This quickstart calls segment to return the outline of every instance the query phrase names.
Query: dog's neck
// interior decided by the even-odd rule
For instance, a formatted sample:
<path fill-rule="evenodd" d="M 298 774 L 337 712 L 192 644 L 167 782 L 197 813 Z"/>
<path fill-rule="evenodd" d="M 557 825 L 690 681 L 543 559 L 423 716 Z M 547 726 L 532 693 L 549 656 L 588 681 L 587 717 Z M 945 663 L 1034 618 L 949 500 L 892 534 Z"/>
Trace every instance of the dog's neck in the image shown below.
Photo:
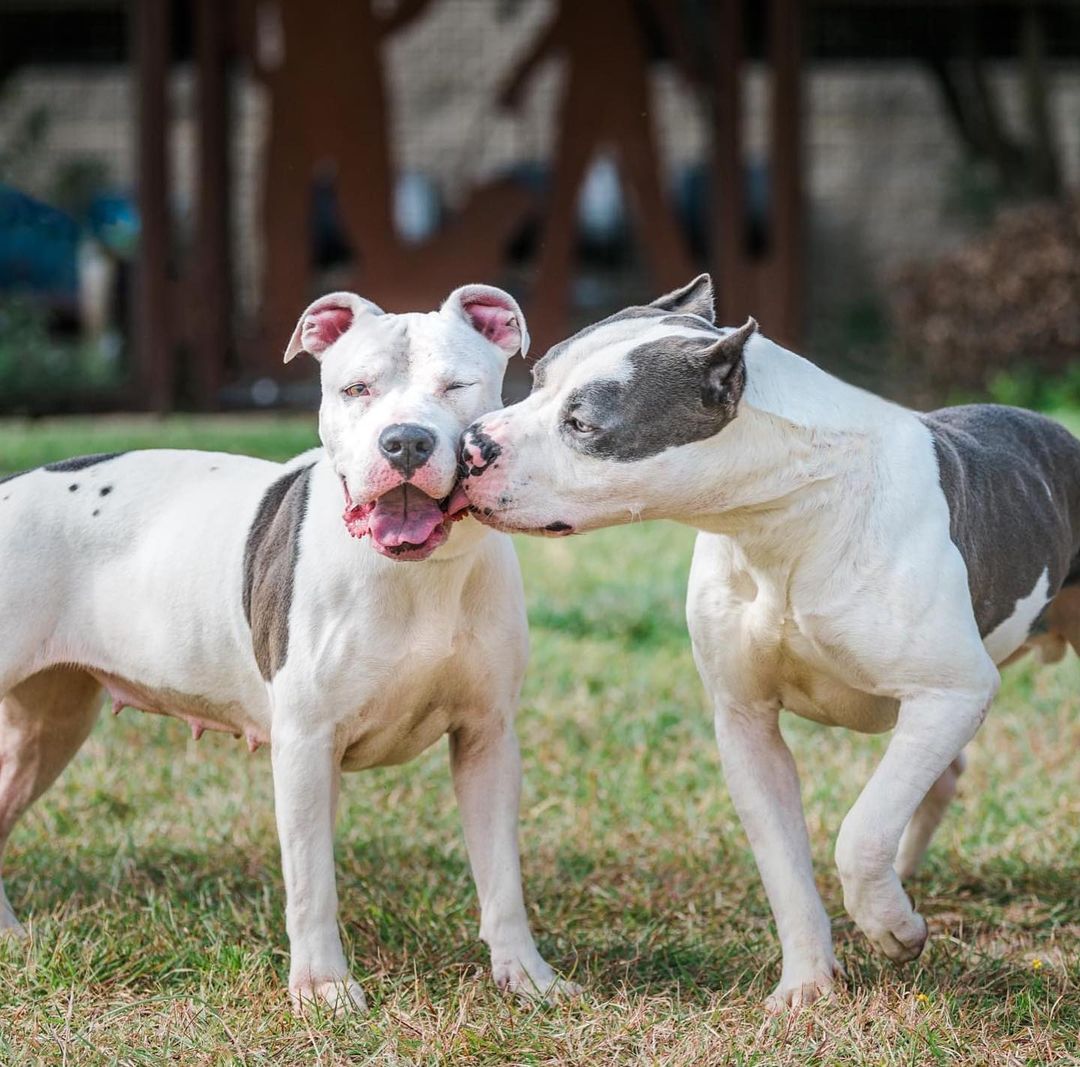
<path fill-rule="evenodd" d="M 788 542 L 792 520 L 798 519 L 804 530 L 817 519 L 827 522 L 838 494 L 871 491 L 877 450 L 875 444 L 886 427 L 900 417 L 903 409 L 836 379 L 808 361 L 759 336 L 746 346 L 747 383 L 737 417 L 720 433 L 696 445 L 695 465 L 702 471 L 700 491 L 673 503 L 671 517 L 700 529 L 727 534 L 746 544 L 767 549 L 774 541 Z"/>

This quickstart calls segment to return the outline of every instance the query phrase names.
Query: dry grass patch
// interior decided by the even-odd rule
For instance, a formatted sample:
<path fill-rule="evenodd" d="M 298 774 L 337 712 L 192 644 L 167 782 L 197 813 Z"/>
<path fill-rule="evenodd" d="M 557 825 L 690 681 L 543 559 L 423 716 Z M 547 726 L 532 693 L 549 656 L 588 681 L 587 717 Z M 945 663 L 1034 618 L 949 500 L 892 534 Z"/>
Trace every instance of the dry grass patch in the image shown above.
<path fill-rule="evenodd" d="M 31 945 L 0 947 L 0 1062 L 15 1064 L 624 1064 L 895 1064 L 1006 1065 L 1080 1062 L 1080 799 L 1075 758 L 1080 748 L 1080 663 L 1011 669 L 996 707 L 971 748 L 970 768 L 914 891 L 931 925 L 930 947 L 918 962 L 900 970 L 873 955 L 845 916 L 831 858 L 834 834 L 885 743 L 791 719 L 784 724 L 801 769 L 815 860 L 849 982 L 847 992 L 805 1013 L 770 1020 L 759 1006 L 778 976 L 779 954 L 764 894 L 720 776 L 709 719 L 689 653 L 681 609 L 692 535 L 674 526 L 652 525 L 561 541 L 521 542 L 533 625 L 533 662 L 520 721 L 526 776 L 522 831 L 526 887 L 542 951 L 587 986 L 581 1003 L 548 1009 L 509 1004 L 491 986 L 442 744 L 406 767 L 348 777 L 337 844 L 341 916 L 347 951 L 372 1007 L 368 1014 L 343 1021 L 296 1019 L 287 1008 L 283 906 L 268 759 L 218 735 L 194 743 L 182 724 L 132 712 L 102 720 L 68 771 L 17 829 L 5 862 L 9 896 L 34 933 Z M 79 440 L 62 452 L 99 451 L 98 440 Z"/>

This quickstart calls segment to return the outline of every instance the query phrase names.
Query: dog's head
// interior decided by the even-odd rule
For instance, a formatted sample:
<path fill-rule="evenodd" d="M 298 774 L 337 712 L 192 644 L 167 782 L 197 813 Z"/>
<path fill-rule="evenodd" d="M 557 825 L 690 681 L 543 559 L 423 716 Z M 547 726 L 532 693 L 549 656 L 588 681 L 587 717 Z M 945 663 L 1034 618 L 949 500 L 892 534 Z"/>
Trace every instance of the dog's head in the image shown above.
<path fill-rule="evenodd" d="M 735 332 L 714 326 L 713 293 L 710 276 L 704 276 L 644 307 L 631 307 L 592 326 L 552 348 L 534 367 L 534 390 L 525 401 L 479 419 L 469 427 L 463 440 L 464 488 L 479 519 L 499 528 L 532 533 L 565 534 L 628 521 L 656 512 L 655 502 L 692 493 L 703 472 L 682 451 L 720 432 L 736 417 L 745 384 L 744 345 L 758 328 L 752 319 Z"/>
<path fill-rule="evenodd" d="M 479 415 L 501 404 L 501 386 L 508 357 L 529 347 L 525 320 L 515 300 L 499 288 L 471 284 L 453 292 L 437 313 L 388 314 L 354 293 L 337 292 L 315 301 L 301 316 L 285 353 L 286 363 L 303 351 L 321 362 L 322 400 L 319 419 L 320 435 L 329 459 L 342 482 L 346 505 L 344 520 L 354 537 L 370 535 L 377 551 L 396 560 L 425 559 L 447 539 L 451 522 L 467 513 L 468 501 L 458 488 L 458 452 L 462 431 Z"/>

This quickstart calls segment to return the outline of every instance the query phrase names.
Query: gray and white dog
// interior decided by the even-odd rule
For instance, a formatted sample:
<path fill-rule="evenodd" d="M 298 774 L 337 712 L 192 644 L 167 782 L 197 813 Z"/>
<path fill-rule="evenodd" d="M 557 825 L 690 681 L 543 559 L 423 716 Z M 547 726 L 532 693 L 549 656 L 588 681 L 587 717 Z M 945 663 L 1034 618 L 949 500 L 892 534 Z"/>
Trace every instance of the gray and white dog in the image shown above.
<path fill-rule="evenodd" d="M 191 451 L 150 451 L 81 457 L 8 478 L 0 489 L 0 754 L 0 849 L 21 813 L 49 786 L 85 740 L 99 713 L 103 688 L 115 703 L 186 719 L 196 739 L 207 729 L 270 744 L 291 953 L 289 991 L 300 1006 L 320 1001 L 339 1011 L 364 1005 L 363 993 L 350 976 L 339 938 L 333 852 L 333 824 L 341 772 L 404 762 L 449 733 L 452 772 L 496 983 L 515 992 L 559 994 L 577 989 L 557 978 L 535 948 L 522 899 L 517 838 L 520 761 L 513 723 L 527 655 L 527 632 L 519 568 L 510 540 L 467 517 L 467 500 L 456 490 L 460 433 L 476 416 L 498 405 L 507 357 L 529 346 L 524 318 L 510 295 L 483 285 L 456 290 L 437 313 L 391 315 L 349 292 L 316 300 L 300 319 L 285 358 L 304 352 L 322 361 L 321 448 L 283 465 L 240 456 Z M 22 931 L 0 886 L 0 933 Z"/>
<path fill-rule="evenodd" d="M 552 348 L 534 368 L 534 391 L 525 401 L 476 421 L 464 437 L 465 491 L 483 520 L 503 530 L 562 535 L 642 519 L 671 518 L 699 529 L 689 585 L 688 617 L 696 662 L 712 702 L 723 769 L 772 906 L 783 950 L 783 968 L 769 1006 L 803 1004 L 830 990 L 839 973 L 828 919 L 815 887 L 796 768 L 777 724 L 782 708 L 819 722 L 875 733 L 895 728 L 885 755 L 840 828 L 835 850 L 846 908 L 865 935 L 894 961 L 912 960 L 924 947 L 928 928 L 900 884 L 918 865 L 963 769 L 963 749 L 979 727 L 999 685 L 998 666 L 1034 645 L 1049 660 L 1080 646 L 1080 443 L 1058 424 L 1028 412 L 1000 406 L 968 406 L 920 415 L 847 385 L 760 335 L 753 320 L 735 331 L 714 327 L 712 283 L 706 275 L 646 307 L 628 308 Z"/>

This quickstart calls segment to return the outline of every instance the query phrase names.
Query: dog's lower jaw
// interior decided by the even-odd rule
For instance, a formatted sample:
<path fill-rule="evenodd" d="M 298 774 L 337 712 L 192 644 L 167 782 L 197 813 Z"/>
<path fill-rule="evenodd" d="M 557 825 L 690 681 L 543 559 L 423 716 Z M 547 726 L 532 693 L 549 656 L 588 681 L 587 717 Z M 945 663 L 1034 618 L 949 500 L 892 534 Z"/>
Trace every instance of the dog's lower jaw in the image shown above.
<path fill-rule="evenodd" d="M 290 983 L 289 993 L 294 1011 L 298 1014 L 317 1014 L 321 1012 L 338 1017 L 357 1011 L 365 1011 L 367 1007 L 366 999 L 360 986 L 349 975 L 343 978 L 299 983 Z"/>

